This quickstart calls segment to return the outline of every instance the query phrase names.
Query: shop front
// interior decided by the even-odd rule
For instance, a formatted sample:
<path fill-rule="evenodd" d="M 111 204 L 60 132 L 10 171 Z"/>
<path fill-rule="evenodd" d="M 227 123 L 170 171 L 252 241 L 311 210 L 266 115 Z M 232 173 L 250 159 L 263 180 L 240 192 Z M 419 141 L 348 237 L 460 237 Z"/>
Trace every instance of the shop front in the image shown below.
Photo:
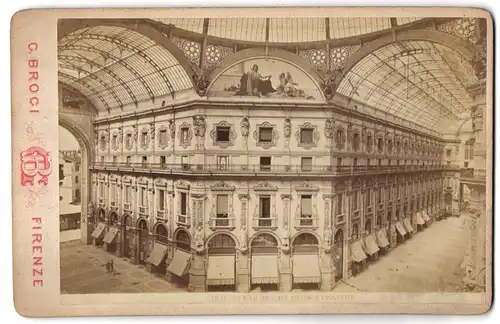
<path fill-rule="evenodd" d="M 183 229 L 181 229 L 175 234 L 173 243 L 174 247 L 174 251 L 173 258 L 166 271 L 176 276 L 175 277 L 171 277 L 174 281 L 186 286 L 189 284 L 189 272 L 192 258 L 191 249 L 191 241 L 189 233 Z"/>
<path fill-rule="evenodd" d="M 110 213 L 109 220 L 109 226 L 108 231 L 104 237 L 103 240 L 104 247 L 108 252 L 116 254 L 119 250 L 119 238 L 117 237 L 119 233 L 119 218 L 117 213 L 113 211 L 113 212 Z"/>
<path fill-rule="evenodd" d="M 121 233 L 122 245 L 121 243 L 122 253 L 122 257 L 129 259 L 132 261 L 134 257 L 134 228 L 133 223 L 132 216 L 128 214 L 124 214 L 122 218 Z"/>
<path fill-rule="evenodd" d="M 136 260 L 138 264 L 146 264 L 146 259 L 148 254 L 149 248 L 149 233 L 148 224 L 146 220 L 144 219 L 140 219 L 137 224 L 137 260 Z"/>
<path fill-rule="evenodd" d="M 279 289 L 278 254 L 278 243 L 275 237 L 269 234 L 260 234 L 253 239 L 251 243 L 251 290 L 258 288 L 262 291 L 278 291 Z"/>
<path fill-rule="evenodd" d="M 406 232 L 405 228 L 404 228 L 402 223 L 398 220 L 395 224 L 397 235 L 397 239 L 398 243 L 402 243 L 405 241 L 407 233 Z"/>
<path fill-rule="evenodd" d="M 103 239 L 105 235 L 106 227 L 106 222 L 105 213 L 104 209 L 100 208 L 97 213 L 97 220 L 95 223 L 96 225 L 91 235 L 93 237 L 95 246 L 101 246 L 104 244 Z"/>
<path fill-rule="evenodd" d="M 150 272 L 159 274 L 165 277 L 166 269 L 166 259 L 168 251 L 169 244 L 168 237 L 168 229 L 164 223 L 158 223 L 154 228 L 154 242 L 152 250 L 146 260 L 147 265 Z"/>
<path fill-rule="evenodd" d="M 313 235 L 309 233 L 301 233 L 293 240 L 292 247 L 292 264 L 293 288 L 307 290 L 311 289 L 318 290 L 320 289 L 321 278 L 319 260 L 319 244 L 317 238 Z"/>
<path fill-rule="evenodd" d="M 420 212 L 417 212 L 415 216 L 415 222 L 417 226 L 417 231 L 422 231 L 426 226 L 426 224 Z"/>
<path fill-rule="evenodd" d="M 335 233 L 334 238 L 334 245 L 333 250 L 334 256 L 333 261 L 334 259 L 334 264 L 336 271 L 335 277 L 335 281 L 339 281 L 343 278 L 344 260 L 344 236 L 343 231 L 342 229 L 338 229 Z"/>
<path fill-rule="evenodd" d="M 232 237 L 227 234 L 217 234 L 208 242 L 208 260 L 206 268 L 206 285 L 208 291 L 235 291 L 235 276 L 236 266 L 235 262 L 236 258 L 236 244 Z"/>
<path fill-rule="evenodd" d="M 371 220 L 367 219 L 365 223 L 365 235 L 362 240 L 362 248 L 365 253 L 368 257 L 368 261 L 373 261 L 377 260 L 378 256 L 379 249 L 378 246 L 375 241 L 375 237 L 372 232 L 371 224 Z"/>
<path fill-rule="evenodd" d="M 409 237 L 415 232 L 413 227 L 411 223 L 411 218 L 412 217 L 408 216 L 404 218 L 402 222 L 405 230 Z"/>

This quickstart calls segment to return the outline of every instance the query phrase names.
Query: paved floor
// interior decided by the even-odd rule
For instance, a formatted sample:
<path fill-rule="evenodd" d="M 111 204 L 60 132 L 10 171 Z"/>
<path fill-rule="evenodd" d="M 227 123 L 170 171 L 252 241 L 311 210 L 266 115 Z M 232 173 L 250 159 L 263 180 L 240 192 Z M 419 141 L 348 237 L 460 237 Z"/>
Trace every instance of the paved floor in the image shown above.
<path fill-rule="evenodd" d="M 464 271 L 461 267 L 468 242 L 468 233 L 465 223 L 465 217 L 447 219 L 433 224 L 425 230 L 380 258 L 377 262 L 370 264 L 364 272 L 337 285 L 335 292 L 354 292 L 358 291 L 381 292 L 435 292 L 440 291 L 455 292 L 461 287 Z M 180 287 L 148 272 L 143 266 L 133 265 L 126 259 L 121 259 L 99 248 L 89 245 L 84 245 L 77 241 L 61 243 L 61 289 L 63 293 L 112 293 L 121 292 L 125 293 L 144 292 L 178 292 L 187 291 L 186 287 Z M 106 274 L 105 262 L 114 259 L 117 274 Z"/>
<path fill-rule="evenodd" d="M 357 291 L 380 292 L 457 292 L 462 286 L 462 279 L 464 275 L 464 271 L 461 267 L 468 242 L 468 234 L 464 215 L 459 218 L 450 218 L 436 222 L 422 232 L 417 233 L 414 237 L 394 249 L 374 263 L 370 264 L 366 270 L 358 275 L 338 284 L 334 291 L 338 292 L 353 292 Z"/>
<path fill-rule="evenodd" d="M 148 272 L 145 267 L 131 264 L 128 260 L 119 258 L 105 251 L 101 248 L 97 248 L 91 245 L 84 245 L 78 241 L 61 243 L 61 292 L 68 294 L 116 293 L 161 292 L 187 291 L 187 289 L 168 282 L 164 279 Z M 111 259 L 114 260 L 115 274 L 110 274 L 106 272 L 105 263 Z"/>
<path fill-rule="evenodd" d="M 81 230 L 79 229 L 74 229 L 76 230 L 72 230 L 60 231 L 60 242 L 67 242 L 71 241 L 78 240 L 81 238 Z"/>

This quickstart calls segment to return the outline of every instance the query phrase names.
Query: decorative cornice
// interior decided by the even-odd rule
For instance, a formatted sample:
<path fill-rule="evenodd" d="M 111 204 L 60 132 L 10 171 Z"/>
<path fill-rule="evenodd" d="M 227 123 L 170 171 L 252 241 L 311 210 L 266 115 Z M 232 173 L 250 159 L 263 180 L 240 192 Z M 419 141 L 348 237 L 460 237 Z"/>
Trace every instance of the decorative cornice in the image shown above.
<path fill-rule="evenodd" d="M 209 187 L 212 189 L 210 190 L 215 191 L 234 191 L 235 189 L 235 187 L 234 186 L 230 186 L 227 182 L 223 181 L 221 181 Z"/>
<path fill-rule="evenodd" d="M 319 189 L 319 187 L 312 184 L 308 181 L 303 181 L 300 185 L 295 187 L 295 190 L 298 191 L 309 191 L 307 192 L 318 191 Z"/>
<path fill-rule="evenodd" d="M 189 183 L 186 182 L 182 180 L 178 180 L 175 184 L 175 186 L 177 189 L 181 189 L 188 190 L 190 189 L 190 187 Z"/>
<path fill-rule="evenodd" d="M 265 181 L 263 182 L 262 182 L 253 187 L 254 191 L 275 191 L 278 189 L 277 186 L 274 186 L 269 183 L 270 182 Z"/>

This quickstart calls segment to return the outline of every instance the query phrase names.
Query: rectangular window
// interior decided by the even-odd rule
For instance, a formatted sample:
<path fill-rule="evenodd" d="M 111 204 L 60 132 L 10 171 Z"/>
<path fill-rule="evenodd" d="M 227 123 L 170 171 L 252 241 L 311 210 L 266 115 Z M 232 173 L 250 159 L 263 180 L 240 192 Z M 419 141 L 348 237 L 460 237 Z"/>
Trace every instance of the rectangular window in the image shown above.
<path fill-rule="evenodd" d="M 451 149 L 447 149 L 446 151 L 446 155 L 447 157 L 451 157 L 452 151 Z"/>
<path fill-rule="evenodd" d="M 260 170 L 263 171 L 270 171 L 271 169 L 271 157 L 260 157 Z"/>
<path fill-rule="evenodd" d="M 392 201 L 392 191 L 390 187 L 387 192 L 388 201 Z"/>
<path fill-rule="evenodd" d="M 301 160 L 301 171 L 306 171 L 304 172 L 312 171 L 312 157 L 302 157 Z"/>
<path fill-rule="evenodd" d="M 367 207 L 371 206 L 371 189 L 368 189 L 366 192 L 365 197 L 366 205 Z"/>
<path fill-rule="evenodd" d="M 337 158 L 337 166 L 342 166 L 342 158 Z"/>
<path fill-rule="evenodd" d="M 342 193 L 337 195 L 336 210 L 336 214 L 339 215 L 343 213 L 343 195 Z"/>
<path fill-rule="evenodd" d="M 145 207 L 146 207 L 147 201 L 147 189 L 143 187 L 141 187 L 140 190 L 140 206 Z"/>
<path fill-rule="evenodd" d="M 355 211 L 359 210 L 359 200 L 358 191 L 354 191 L 353 193 L 352 200 L 353 211 Z"/>
<path fill-rule="evenodd" d="M 378 166 L 381 166 L 382 165 L 382 161 L 380 158 L 378 161 Z"/>
<path fill-rule="evenodd" d="M 189 169 L 189 157 L 187 156 L 181 156 L 181 164 L 184 169 Z"/>
<path fill-rule="evenodd" d="M 229 202 L 229 196 L 227 195 L 217 195 L 216 208 L 216 217 L 219 218 L 228 218 Z"/>
<path fill-rule="evenodd" d="M 378 202 L 380 205 L 382 202 L 381 188 L 378 188 L 377 192 Z"/>
<path fill-rule="evenodd" d="M 182 140 L 181 141 L 183 145 L 187 145 L 188 143 L 189 128 L 182 128 L 181 131 Z"/>
<path fill-rule="evenodd" d="M 227 170 L 228 166 L 228 161 L 229 157 L 227 156 L 218 156 L 217 159 L 217 165 L 219 170 Z"/>
<path fill-rule="evenodd" d="M 75 176 L 75 184 L 78 184 L 79 182 L 79 177 L 77 176 Z"/>
<path fill-rule="evenodd" d="M 300 132 L 300 143 L 308 144 L 313 143 L 313 129 L 301 129 Z"/>
<path fill-rule="evenodd" d="M 181 209 L 180 214 L 183 215 L 187 215 L 187 194 L 185 192 L 181 192 L 181 198 L 180 196 L 181 202 Z"/>
<path fill-rule="evenodd" d="M 230 127 L 225 127 L 217 126 L 216 129 L 216 141 L 219 142 L 229 142 L 230 140 Z"/>
<path fill-rule="evenodd" d="M 259 142 L 264 143 L 272 142 L 273 130 L 273 128 L 267 127 L 261 127 L 259 130 Z"/>
<path fill-rule="evenodd" d="M 79 165 L 75 165 L 75 171 L 78 172 L 79 170 Z"/>
<path fill-rule="evenodd" d="M 165 210 L 165 190 L 161 189 L 159 189 L 158 192 L 158 210 L 163 211 Z"/>
<path fill-rule="evenodd" d="M 116 186 L 115 184 L 111 184 L 110 193 L 110 197 L 112 202 L 113 200 L 115 203 L 116 195 Z"/>
<path fill-rule="evenodd" d="M 145 165 L 148 163 L 148 159 L 147 156 L 142 156 L 142 164 Z"/>
<path fill-rule="evenodd" d="M 113 135 L 112 139 L 113 147 L 116 147 L 118 144 L 117 145 L 118 141 L 118 137 L 117 135 Z"/>
<path fill-rule="evenodd" d="M 159 144 L 163 146 L 165 146 L 167 143 L 167 130 L 165 129 L 163 129 L 159 131 Z"/>
<path fill-rule="evenodd" d="M 117 161 L 118 157 L 117 156 L 113 156 L 112 160 L 113 158 L 113 164 L 117 164 Z"/>
<path fill-rule="evenodd" d="M 259 203 L 260 201 L 259 208 L 259 218 L 270 218 L 271 216 L 271 197 L 269 196 L 260 196 Z"/>
<path fill-rule="evenodd" d="M 125 203 L 130 203 L 131 201 L 132 192 L 131 190 L 131 186 L 127 185 L 125 187 L 125 198 L 124 196 Z"/>
<path fill-rule="evenodd" d="M 143 145 L 143 146 L 147 145 L 147 139 L 148 133 L 145 131 L 141 133 L 141 145 Z"/>
<path fill-rule="evenodd" d="M 127 156 L 126 159 L 126 164 L 129 165 L 131 164 L 131 159 L 132 157 L 131 156 Z"/>
<path fill-rule="evenodd" d="M 358 164 L 358 158 L 354 158 L 353 161 L 353 166 L 357 166 Z"/>
<path fill-rule="evenodd" d="M 130 147 L 131 145 L 132 147 L 132 135 L 133 134 L 130 133 L 126 134 L 126 146 Z"/>
<path fill-rule="evenodd" d="M 166 164 L 166 156 L 160 156 L 160 164 L 163 168 Z"/>
<path fill-rule="evenodd" d="M 102 164 L 103 162 L 104 164 L 105 160 L 104 155 L 103 157 L 102 155 L 100 159 Z"/>
<path fill-rule="evenodd" d="M 370 166 L 370 160 L 368 157 L 366 165 L 369 166 Z"/>
<path fill-rule="evenodd" d="M 312 196 L 310 195 L 302 195 L 301 198 L 301 217 L 310 218 L 312 218 Z"/>
<path fill-rule="evenodd" d="M 99 183 L 99 198 L 104 198 L 104 183 L 100 182 L 102 183 Z"/>

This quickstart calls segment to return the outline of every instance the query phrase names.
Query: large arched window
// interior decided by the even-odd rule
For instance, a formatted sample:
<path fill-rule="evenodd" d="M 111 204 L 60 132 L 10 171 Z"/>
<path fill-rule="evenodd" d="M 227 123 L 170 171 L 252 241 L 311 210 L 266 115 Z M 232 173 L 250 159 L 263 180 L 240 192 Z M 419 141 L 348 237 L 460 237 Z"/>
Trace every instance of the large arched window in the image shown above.
<path fill-rule="evenodd" d="M 472 161 L 474 156 L 474 149 L 475 139 L 473 138 L 471 138 L 465 142 L 464 153 L 464 160 L 467 161 Z"/>
<path fill-rule="evenodd" d="M 168 244 L 168 234 L 166 226 L 162 224 L 158 224 L 155 229 L 155 240 L 164 244 Z"/>

